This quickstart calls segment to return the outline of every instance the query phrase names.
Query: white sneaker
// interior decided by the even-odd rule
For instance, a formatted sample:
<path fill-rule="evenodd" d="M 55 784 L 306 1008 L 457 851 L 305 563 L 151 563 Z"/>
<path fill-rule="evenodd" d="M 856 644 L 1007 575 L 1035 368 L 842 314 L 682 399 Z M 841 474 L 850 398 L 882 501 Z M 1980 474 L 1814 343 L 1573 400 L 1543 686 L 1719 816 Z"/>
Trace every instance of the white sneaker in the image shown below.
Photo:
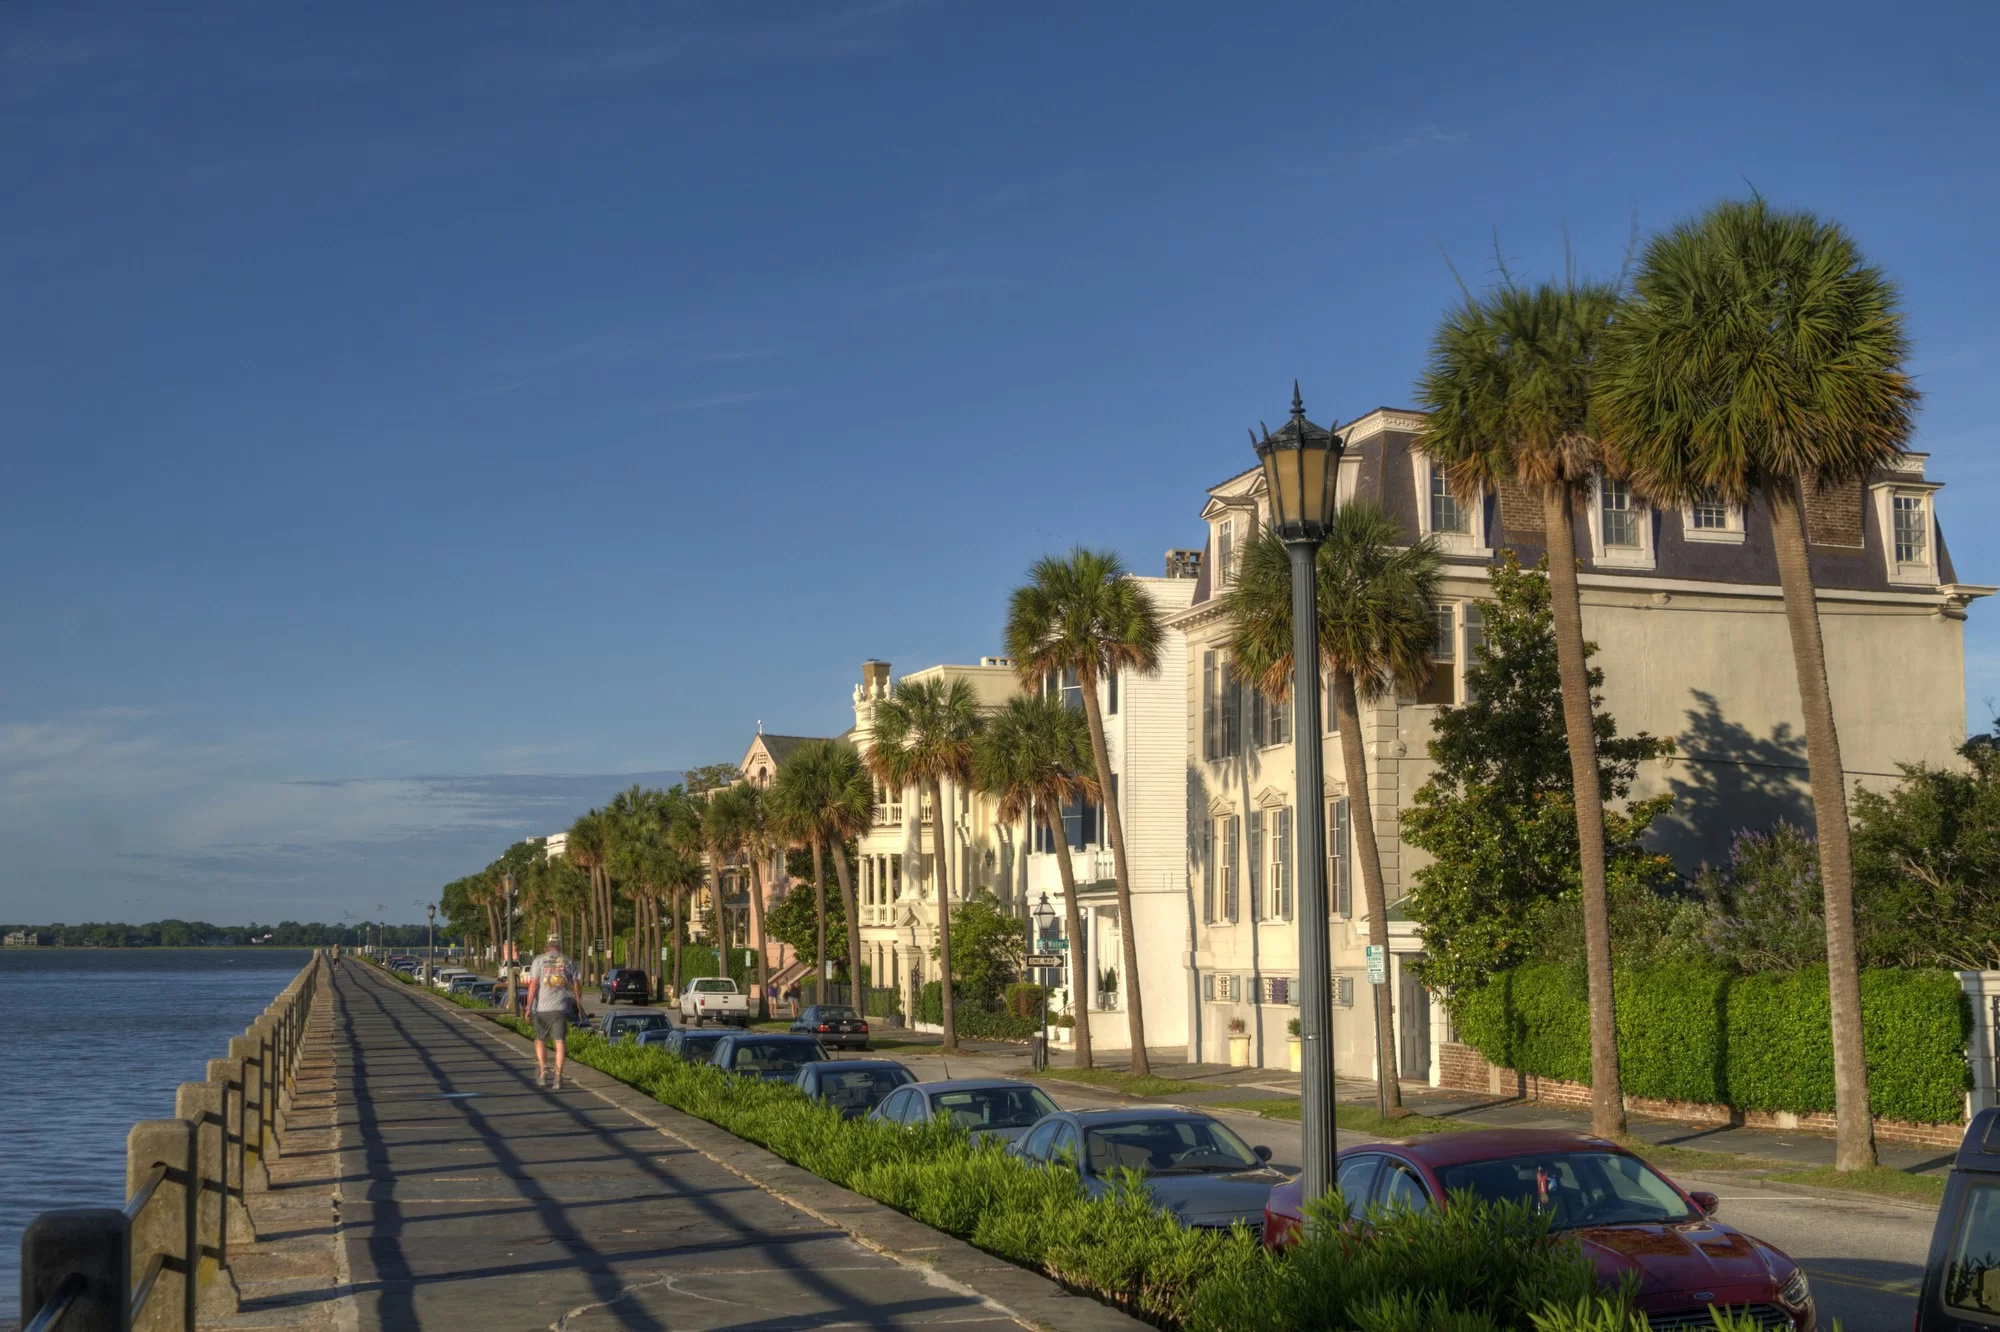
<path fill-rule="evenodd" d="M 546 1088 L 548 1085 L 548 1077 L 546 1071 L 538 1070 L 535 1086 L 538 1088 Z"/>
<path fill-rule="evenodd" d="M 552 1089 L 560 1092 L 563 1088 L 563 1079 L 559 1073 L 554 1077 Z"/>

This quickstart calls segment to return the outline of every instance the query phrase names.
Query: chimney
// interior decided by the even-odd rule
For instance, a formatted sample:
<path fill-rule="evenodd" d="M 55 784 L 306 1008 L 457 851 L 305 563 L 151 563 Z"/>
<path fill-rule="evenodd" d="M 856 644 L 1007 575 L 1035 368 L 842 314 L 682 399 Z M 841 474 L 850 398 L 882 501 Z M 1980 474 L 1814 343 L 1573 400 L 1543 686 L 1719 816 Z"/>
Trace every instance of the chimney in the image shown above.
<path fill-rule="evenodd" d="M 871 659 L 863 662 L 863 692 L 865 698 L 886 698 L 890 691 L 890 679 L 891 667 L 889 662 Z"/>
<path fill-rule="evenodd" d="M 1169 549 L 1165 555 L 1165 577 L 1172 579 L 1196 579 L 1201 571 L 1204 552 L 1199 549 Z"/>

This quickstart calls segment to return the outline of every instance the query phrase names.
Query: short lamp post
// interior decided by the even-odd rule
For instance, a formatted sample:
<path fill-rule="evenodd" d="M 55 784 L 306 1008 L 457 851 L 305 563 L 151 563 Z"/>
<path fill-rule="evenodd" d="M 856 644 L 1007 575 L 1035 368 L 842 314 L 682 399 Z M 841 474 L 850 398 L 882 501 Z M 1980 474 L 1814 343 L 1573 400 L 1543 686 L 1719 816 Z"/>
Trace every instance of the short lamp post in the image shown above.
<path fill-rule="evenodd" d="M 1333 1190 L 1337 1149 L 1334 1092 L 1329 900 L 1326 873 L 1324 788 L 1322 767 L 1316 555 L 1334 517 L 1342 441 L 1335 432 L 1307 421 L 1296 381 L 1289 422 L 1253 441 L 1264 472 L 1273 530 L 1288 548 L 1292 568 L 1294 749 L 1296 757 L 1298 946 L 1300 986 L 1303 1202 L 1310 1203 Z"/>
<path fill-rule="evenodd" d="M 425 986 L 432 985 L 434 977 L 435 927 L 436 904 L 427 904 L 427 939 L 425 973 Z"/>
<path fill-rule="evenodd" d="M 1055 914 L 1045 891 L 1032 912 L 1034 930 L 1030 951 L 1040 951 L 1042 941 L 1048 936 Z M 1041 1038 L 1036 1053 L 1036 1065 L 1039 1071 L 1048 1067 L 1048 969 L 1039 969 L 1041 998 Z"/>
<path fill-rule="evenodd" d="M 518 1012 L 517 977 L 517 968 L 511 965 L 514 950 L 516 878 L 512 873 L 503 873 L 501 884 L 505 898 L 505 914 L 503 924 L 504 940 L 501 945 L 501 965 L 506 968 L 507 984 L 507 1009 L 510 1016 Z"/>

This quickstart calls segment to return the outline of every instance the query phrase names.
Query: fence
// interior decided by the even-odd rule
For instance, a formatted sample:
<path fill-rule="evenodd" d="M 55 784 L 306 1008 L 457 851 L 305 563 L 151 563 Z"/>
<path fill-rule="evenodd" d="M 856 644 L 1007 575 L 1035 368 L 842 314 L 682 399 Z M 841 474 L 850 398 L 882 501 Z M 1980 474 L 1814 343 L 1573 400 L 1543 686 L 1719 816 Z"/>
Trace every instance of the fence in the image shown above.
<path fill-rule="evenodd" d="M 241 1037 L 231 1039 L 228 1057 L 209 1061 L 206 1081 L 180 1084 L 173 1118 L 138 1122 L 127 1136 L 127 1199 L 122 1207 L 62 1209 L 41 1213 L 22 1235 L 21 1332 L 194 1332 L 197 1319 L 236 1312 L 236 1289 L 228 1269 L 230 1232 L 248 1233 L 246 1193 L 268 1187 L 268 1161 L 276 1157 L 325 953 L 316 949 L 312 960 Z"/>

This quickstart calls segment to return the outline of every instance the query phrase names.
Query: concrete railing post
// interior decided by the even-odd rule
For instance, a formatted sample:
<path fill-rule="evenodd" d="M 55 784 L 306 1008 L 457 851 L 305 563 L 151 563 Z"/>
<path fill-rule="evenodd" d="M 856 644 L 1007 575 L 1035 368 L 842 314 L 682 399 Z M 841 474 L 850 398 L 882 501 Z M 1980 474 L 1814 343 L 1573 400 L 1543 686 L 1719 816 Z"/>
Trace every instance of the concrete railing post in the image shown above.
<path fill-rule="evenodd" d="M 268 1189 L 268 1171 L 265 1163 L 263 1121 L 263 1089 L 264 1077 L 260 1044 L 254 1034 L 231 1038 L 229 1049 L 231 1058 L 242 1062 L 242 1112 L 244 1168 L 241 1175 L 246 1191 Z"/>
<path fill-rule="evenodd" d="M 193 1124 L 198 1192 L 196 1207 L 196 1235 L 199 1251 L 196 1272 L 198 1312 L 205 1317 L 225 1316 L 237 1312 L 240 1295 L 228 1267 L 228 1232 L 232 1199 L 227 1190 L 228 1134 L 224 1111 L 228 1084 L 217 1082 L 181 1083 L 176 1094 L 176 1114 Z"/>
<path fill-rule="evenodd" d="M 20 1293 L 22 1326 L 26 1326 L 49 1302 L 59 1297 L 74 1277 L 79 1288 L 59 1326 L 63 1332 L 129 1332 L 128 1284 L 131 1265 L 130 1225 L 123 1211 L 116 1208 L 75 1208 L 42 1212 L 29 1223 L 22 1236 Z"/>
<path fill-rule="evenodd" d="M 138 1121 L 128 1133 L 126 1186 L 132 1298 L 144 1298 L 132 1325 L 141 1332 L 193 1331 L 195 1324 L 195 1289 L 191 1281 L 198 1259 L 195 1127 L 185 1118 Z"/>

